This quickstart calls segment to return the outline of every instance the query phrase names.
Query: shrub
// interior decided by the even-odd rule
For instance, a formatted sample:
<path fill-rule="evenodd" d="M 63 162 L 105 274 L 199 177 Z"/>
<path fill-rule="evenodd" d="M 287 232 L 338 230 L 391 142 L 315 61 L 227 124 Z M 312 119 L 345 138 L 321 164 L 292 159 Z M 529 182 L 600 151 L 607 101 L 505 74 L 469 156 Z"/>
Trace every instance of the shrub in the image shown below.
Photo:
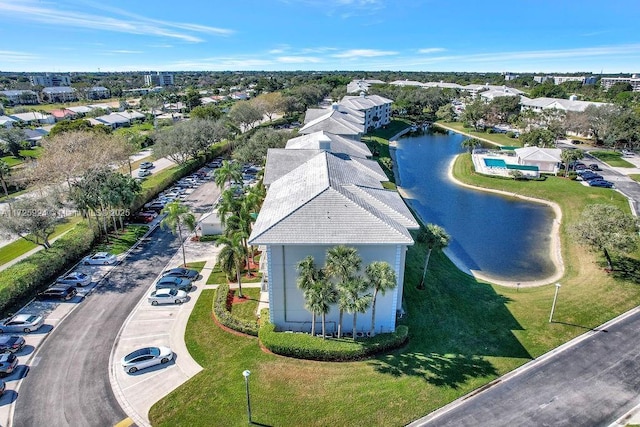
<path fill-rule="evenodd" d="M 513 131 L 508 131 L 507 133 L 506 131 L 506 136 L 513 139 L 517 136 L 516 135 Z"/>
<path fill-rule="evenodd" d="M 229 302 L 229 288 L 228 284 L 222 284 L 218 286 L 214 299 L 213 308 L 214 314 L 219 322 L 223 325 L 229 328 L 249 335 L 258 336 L 258 326 L 257 322 L 248 321 L 234 317 L 230 311 Z"/>
<path fill-rule="evenodd" d="M 488 134 L 492 134 L 495 133 L 494 129 L 490 128 L 488 128 L 484 131 Z"/>
<path fill-rule="evenodd" d="M 89 251 L 96 237 L 93 231 L 85 224 L 81 223 L 53 243 L 50 249 L 39 251 L 20 262 L 0 272 L 0 313 L 8 315 L 31 299 L 37 291 L 48 285 L 58 276 L 73 265 L 85 254 Z"/>
<path fill-rule="evenodd" d="M 405 344 L 408 339 L 408 327 L 404 325 L 397 326 L 396 332 L 381 334 L 368 338 L 364 338 L 354 341 L 349 338 L 336 339 L 332 338 L 324 339 L 304 333 L 276 332 L 275 326 L 268 321 L 268 309 L 261 311 L 261 325 L 259 335 L 261 343 L 273 353 L 296 358 L 324 361 L 349 361 L 361 359 L 393 349 L 398 348 Z"/>

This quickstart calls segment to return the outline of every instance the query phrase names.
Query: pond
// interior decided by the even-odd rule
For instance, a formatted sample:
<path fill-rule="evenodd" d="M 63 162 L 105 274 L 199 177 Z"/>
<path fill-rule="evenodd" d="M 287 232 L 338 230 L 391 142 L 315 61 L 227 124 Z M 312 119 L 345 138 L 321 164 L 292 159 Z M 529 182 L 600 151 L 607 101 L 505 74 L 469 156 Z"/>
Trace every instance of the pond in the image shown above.
<path fill-rule="evenodd" d="M 396 158 L 400 185 L 408 202 L 424 223 L 434 223 L 444 228 L 452 238 L 445 252 L 462 270 L 471 270 L 493 279 L 516 282 L 541 280 L 549 277 L 556 271 L 549 252 L 554 213 L 552 209 L 546 205 L 467 188 L 458 185 L 448 177 L 449 168 L 456 155 L 465 151 L 461 144 L 465 137 L 454 133 L 429 133 L 418 136 L 404 137 L 397 141 Z"/>

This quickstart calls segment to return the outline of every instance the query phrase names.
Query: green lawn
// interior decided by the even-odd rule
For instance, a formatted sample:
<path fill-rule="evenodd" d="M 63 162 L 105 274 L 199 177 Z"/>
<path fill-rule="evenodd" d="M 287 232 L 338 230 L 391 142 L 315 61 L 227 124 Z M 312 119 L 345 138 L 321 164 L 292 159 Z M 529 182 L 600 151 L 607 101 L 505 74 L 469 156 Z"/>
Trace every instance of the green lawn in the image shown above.
<path fill-rule="evenodd" d="M 0 158 L 7 163 L 11 167 L 19 165 L 23 163 L 28 159 L 36 159 L 40 156 L 42 152 L 42 147 L 37 146 L 30 149 L 20 150 L 19 153 L 23 157 L 19 158 L 12 156 L 4 156 Z"/>
<path fill-rule="evenodd" d="M 219 264 L 216 264 L 211 273 L 206 283 L 207 284 L 215 284 L 228 283 L 225 273 L 220 269 Z M 254 268 L 252 271 L 252 276 L 250 277 L 247 276 L 247 271 L 245 268 L 242 272 L 242 283 L 259 283 L 261 280 L 262 274 L 257 272 Z M 232 283 L 236 283 L 235 277 Z"/>
<path fill-rule="evenodd" d="M 463 123 L 459 122 L 438 122 L 434 125 L 442 125 L 442 127 L 448 127 L 454 129 L 460 133 L 465 133 L 470 135 L 476 138 L 488 140 L 496 144 L 504 146 L 514 146 L 518 147 L 522 146 L 519 140 L 515 138 L 509 138 L 504 134 L 494 133 L 478 132 L 470 128 L 464 128 Z"/>
<path fill-rule="evenodd" d="M 26 240 L 26 239 L 21 238 L 0 248 L 0 265 L 3 265 L 12 260 L 38 247 L 36 244 Z M 82 220 L 81 217 L 75 216 L 74 216 L 68 218 L 56 227 L 54 232 L 50 238 L 50 242 L 54 238 L 71 229 Z"/>
<path fill-rule="evenodd" d="M 94 247 L 95 252 L 105 251 L 117 255 L 125 252 L 130 248 L 147 232 L 148 228 L 146 225 L 126 225 L 124 232 L 119 231 L 117 232 L 111 232 L 108 239 L 104 239 Z"/>
<path fill-rule="evenodd" d="M 519 290 L 482 283 L 458 270 L 440 251 L 432 255 L 426 281 L 426 290 L 418 290 L 426 248 L 422 243 L 410 247 L 407 253 L 404 294 L 407 313 L 402 322 L 409 327 L 410 341 L 405 348 L 367 360 L 345 363 L 316 362 L 286 358 L 264 353 L 254 338 L 240 337 L 221 331 L 211 320 L 212 290 L 202 293 L 190 318 L 185 338 L 190 352 L 204 370 L 155 405 L 149 413 L 153 426 L 233 426 L 246 424 L 244 385 L 241 372 L 250 369 L 253 421 L 267 425 L 280 426 L 372 425 L 387 426 L 404 425 L 454 400 L 596 326 L 640 304 L 639 253 L 632 258 L 616 258 L 630 266 L 627 270 L 606 274 L 601 254 L 590 252 L 582 243 L 573 241 L 567 231 L 567 226 L 575 222 L 584 207 L 592 203 L 611 203 L 629 212 L 628 204 L 622 196 L 611 190 L 585 187 L 574 181 L 553 177 L 543 181 L 500 180 L 473 174 L 470 155 L 463 155 L 455 162 L 454 175 L 469 183 L 557 201 L 564 211 L 561 230 L 562 250 L 566 270 L 552 323 L 547 321 L 555 288 L 553 284 Z"/>
<path fill-rule="evenodd" d="M 258 306 L 260 295 L 260 288 L 243 288 L 243 294 L 246 298 L 245 302 L 238 303 L 234 303 L 232 306 L 231 311 L 234 317 L 245 320 L 252 321 L 256 321 L 257 317 L 256 312 Z"/>
<path fill-rule="evenodd" d="M 616 151 L 610 150 L 597 150 L 588 152 L 595 157 L 613 167 L 634 168 L 635 165 L 627 161 L 622 158 L 622 153 Z"/>
<path fill-rule="evenodd" d="M 196 270 L 199 272 L 201 272 L 204 267 L 204 266 L 206 263 L 206 261 L 199 261 L 197 262 L 188 262 L 186 266 L 186 268 Z"/>
<path fill-rule="evenodd" d="M 635 181 L 640 182 L 640 174 L 631 174 L 629 175 L 627 176 Z"/>

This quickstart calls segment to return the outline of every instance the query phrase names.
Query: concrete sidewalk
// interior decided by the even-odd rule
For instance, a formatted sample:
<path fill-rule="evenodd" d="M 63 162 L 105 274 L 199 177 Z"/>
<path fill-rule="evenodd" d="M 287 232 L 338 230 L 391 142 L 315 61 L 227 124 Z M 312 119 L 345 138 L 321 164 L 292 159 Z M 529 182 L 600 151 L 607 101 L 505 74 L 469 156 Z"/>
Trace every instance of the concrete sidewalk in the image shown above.
<path fill-rule="evenodd" d="M 211 287 L 205 285 L 216 263 L 219 250 L 210 242 L 194 242 L 187 238 L 185 248 L 187 262 L 206 261 L 198 280 L 193 282 L 194 288 L 189 294 L 189 300 L 181 305 L 151 306 L 144 297 L 132 312 L 123 326 L 113 347 L 110 362 L 110 381 L 118 402 L 133 422 L 139 426 L 151 426 L 147 415 L 152 405 L 202 370 L 188 352 L 184 339 L 187 323 L 192 310 L 202 290 Z M 133 374 L 125 373 L 120 364 L 121 357 L 140 347 L 159 345 L 168 346 L 175 352 L 175 360 L 166 365 L 162 365 Z M 182 251 L 178 250 L 169 263 L 166 268 L 172 268 L 183 264 Z M 150 278 L 150 291 L 154 280 Z"/>

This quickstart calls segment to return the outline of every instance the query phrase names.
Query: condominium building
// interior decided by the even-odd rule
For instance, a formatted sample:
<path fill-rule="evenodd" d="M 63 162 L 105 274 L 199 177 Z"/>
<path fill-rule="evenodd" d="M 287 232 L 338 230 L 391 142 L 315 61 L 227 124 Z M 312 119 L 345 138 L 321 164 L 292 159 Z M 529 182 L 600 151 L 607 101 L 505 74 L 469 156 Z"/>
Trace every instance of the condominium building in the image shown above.
<path fill-rule="evenodd" d="M 66 86 L 70 86 L 71 83 L 69 75 L 60 75 L 47 74 L 43 75 L 33 75 L 28 77 L 32 86 L 57 87 Z"/>
<path fill-rule="evenodd" d="M 168 73 L 154 72 L 156 73 L 151 73 L 144 76 L 146 86 L 170 86 L 174 85 L 174 78 L 173 74 Z"/>
<path fill-rule="evenodd" d="M 600 83 L 605 91 L 611 88 L 614 84 L 619 83 L 629 83 L 632 87 L 633 92 L 640 92 L 640 78 L 638 74 L 634 74 L 630 77 L 602 77 Z"/>

